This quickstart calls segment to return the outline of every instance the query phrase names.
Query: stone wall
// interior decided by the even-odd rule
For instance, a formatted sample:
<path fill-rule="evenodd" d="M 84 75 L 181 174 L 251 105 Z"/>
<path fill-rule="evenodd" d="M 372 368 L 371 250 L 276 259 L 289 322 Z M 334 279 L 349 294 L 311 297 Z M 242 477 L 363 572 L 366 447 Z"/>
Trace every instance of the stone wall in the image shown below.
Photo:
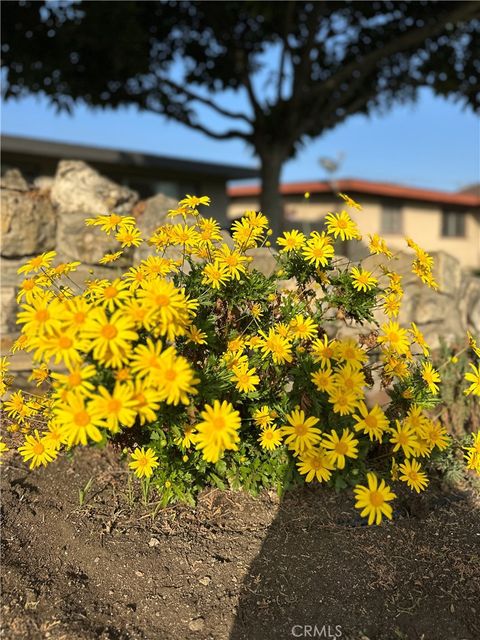
<path fill-rule="evenodd" d="M 93 268 L 97 277 L 115 278 L 119 272 L 145 256 L 150 250 L 142 245 L 137 250 L 127 250 L 121 258 L 110 266 L 102 266 L 97 263 L 105 253 L 118 250 L 119 246 L 117 242 L 94 228 L 85 226 L 84 218 L 112 212 L 134 215 L 144 236 L 148 236 L 165 220 L 168 210 L 176 205 L 176 201 L 161 194 L 141 202 L 136 192 L 118 185 L 102 176 L 82 161 L 61 161 L 54 178 L 39 177 L 30 186 L 17 170 L 8 171 L 0 181 L 1 201 L 0 271 L 0 308 L 1 314 L 0 333 L 4 345 L 16 331 L 16 300 L 17 287 L 24 277 L 16 271 L 29 258 L 45 251 L 56 250 L 59 263 L 78 260 L 83 263 L 75 275 L 80 281 L 89 276 Z"/>
<path fill-rule="evenodd" d="M 18 268 L 30 257 L 55 248 L 60 261 L 80 260 L 83 264 L 78 273 L 81 279 L 89 276 L 92 268 L 99 277 L 116 277 L 119 271 L 145 257 L 152 250 L 144 244 L 134 251 L 129 251 L 110 267 L 98 265 L 98 260 L 107 252 L 118 250 L 118 243 L 84 223 L 85 218 L 112 211 L 135 216 L 145 238 L 165 220 L 167 210 L 175 206 L 175 201 L 161 194 L 142 202 L 136 193 L 101 176 L 82 161 L 61 161 L 54 179 L 40 177 L 30 186 L 17 170 L 7 172 L 1 181 L 0 297 L 1 317 L 0 331 L 4 348 L 16 329 L 16 294 L 18 285 L 23 278 L 17 274 Z M 448 341 L 465 334 L 466 329 L 480 335 L 480 279 L 462 271 L 456 258 L 442 252 L 435 254 L 435 275 L 440 287 L 437 293 L 422 285 L 410 270 L 412 256 L 406 253 L 400 254 L 394 268 L 404 276 L 405 297 L 400 319 L 401 323 L 415 322 L 434 347 L 442 336 Z M 253 252 L 255 267 L 268 274 L 273 272 L 275 264 L 271 251 L 266 249 L 258 249 Z M 373 255 L 365 260 L 366 268 L 372 270 L 383 260 Z"/>

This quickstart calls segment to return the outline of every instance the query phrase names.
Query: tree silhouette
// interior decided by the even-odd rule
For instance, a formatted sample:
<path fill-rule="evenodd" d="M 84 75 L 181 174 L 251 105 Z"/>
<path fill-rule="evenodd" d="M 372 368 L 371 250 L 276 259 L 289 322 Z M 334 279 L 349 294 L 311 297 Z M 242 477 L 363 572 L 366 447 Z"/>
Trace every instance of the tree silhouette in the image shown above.
<path fill-rule="evenodd" d="M 138 1 L 86 2 L 10 1 L 2 4 L 3 20 L 2 59 L 5 99 L 32 93 L 44 93 L 59 109 L 71 111 L 77 102 L 100 108 L 136 105 L 139 109 L 161 114 L 220 141 L 240 137 L 260 159 L 262 183 L 261 209 L 272 217 L 276 232 L 282 228 L 282 209 L 279 185 L 282 167 L 305 144 L 353 116 L 387 109 L 394 103 L 414 100 L 420 87 L 430 87 L 435 92 L 478 110 L 478 51 L 480 47 L 480 3 L 460 1 L 368 2 L 335 1 L 283 2 Z M 239 107 L 225 106 L 225 92 L 233 92 Z M 215 114 L 224 128 L 213 128 L 210 114 Z"/>

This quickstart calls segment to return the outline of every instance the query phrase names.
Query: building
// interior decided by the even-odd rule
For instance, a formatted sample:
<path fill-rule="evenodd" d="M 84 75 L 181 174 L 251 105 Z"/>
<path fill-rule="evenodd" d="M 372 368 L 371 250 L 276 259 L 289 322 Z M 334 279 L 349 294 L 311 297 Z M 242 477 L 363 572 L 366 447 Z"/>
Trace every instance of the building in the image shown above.
<path fill-rule="evenodd" d="M 122 150 L 53 142 L 37 139 L 5 135 L 1 139 L 1 174 L 12 168 L 18 168 L 27 179 L 32 180 L 40 176 L 54 176 L 59 160 L 83 160 L 99 172 L 117 183 L 131 188 L 138 192 L 141 198 L 146 198 L 161 192 L 178 200 L 188 194 L 209 195 L 213 201 L 209 212 L 220 220 L 224 222 L 228 203 L 226 188 L 227 181 L 257 178 L 260 172 L 253 168 L 189 160 L 160 155 L 154 155 Z"/>
<path fill-rule="evenodd" d="M 298 228 L 307 233 L 314 229 L 322 230 L 323 218 L 329 211 L 340 211 L 343 201 L 336 196 L 338 192 L 346 193 L 362 205 L 364 211 L 348 210 L 356 221 L 363 236 L 375 233 L 382 235 L 391 249 L 405 249 L 404 236 L 410 236 L 429 252 L 442 250 L 456 257 L 465 269 L 480 270 L 480 194 L 477 186 L 469 187 L 459 192 L 449 192 L 416 188 L 393 184 L 354 179 L 332 181 L 287 183 L 280 186 L 283 197 L 286 229 Z M 228 192 L 230 199 L 229 218 L 239 217 L 246 209 L 257 209 L 259 205 L 260 186 L 232 186 Z"/>

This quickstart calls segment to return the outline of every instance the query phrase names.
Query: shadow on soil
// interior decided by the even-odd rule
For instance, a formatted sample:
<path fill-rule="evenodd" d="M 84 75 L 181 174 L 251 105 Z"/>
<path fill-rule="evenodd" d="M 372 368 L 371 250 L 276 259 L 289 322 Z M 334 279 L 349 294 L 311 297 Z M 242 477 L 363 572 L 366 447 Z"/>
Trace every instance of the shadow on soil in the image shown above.
<path fill-rule="evenodd" d="M 250 567 L 243 583 L 237 614 L 229 640 L 284 640 L 296 638 L 344 638 L 364 640 L 472 640 L 477 637 L 480 621 L 480 584 L 478 570 L 480 563 L 480 521 L 478 508 L 473 505 L 471 494 L 433 491 L 429 494 L 400 497 L 394 523 L 386 522 L 378 527 L 366 527 L 354 512 L 351 497 L 334 496 L 335 503 L 324 489 L 309 489 L 289 493 L 281 503 L 276 517 L 267 532 L 260 551 Z"/>

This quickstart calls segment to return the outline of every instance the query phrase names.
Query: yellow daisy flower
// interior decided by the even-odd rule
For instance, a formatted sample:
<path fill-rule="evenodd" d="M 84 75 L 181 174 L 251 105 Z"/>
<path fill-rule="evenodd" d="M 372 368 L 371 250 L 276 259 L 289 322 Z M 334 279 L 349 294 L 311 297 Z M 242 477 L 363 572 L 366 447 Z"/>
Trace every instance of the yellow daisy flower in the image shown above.
<path fill-rule="evenodd" d="M 88 218 L 84 221 L 86 226 L 99 226 L 101 230 L 110 235 L 111 232 L 124 225 L 130 225 L 134 226 L 136 222 L 135 218 L 131 216 L 124 216 L 114 213 L 109 214 L 99 215 L 94 218 Z"/>
<path fill-rule="evenodd" d="M 352 392 L 352 391 L 336 386 L 329 394 L 329 401 L 333 406 L 333 411 L 343 416 L 353 413 L 357 405 L 358 399 L 358 394 Z"/>
<path fill-rule="evenodd" d="M 183 430 L 183 435 L 175 439 L 174 441 L 176 445 L 184 449 L 191 447 L 195 442 L 195 429 L 193 425 L 186 425 Z"/>
<path fill-rule="evenodd" d="M 0 441 L 0 464 L 1 466 L 3 462 L 2 459 L 3 455 L 8 451 L 9 451 L 9 449 L 6 444 L 2 441 Z"/>
<path fill-rule="evenodd" d="M 133 470 L 136 476 L 140 478 L 144 477 L 149 478 L 151 477 L 155 468 L 159 466 L 158 458 L 153 449 L 147 447 L 147 451 L 143 446 L 141 449 L 137 447 L 131 455 L 132 460 L 129 464 L 129 468 Z"/>
<path fill-rule="evenodd" d="M 329 341 L 328 337 L 325 333 L 322 338 L 318 338 L 314 340 L 311 346 L 311 354 L 315 363 L 319 363 L 323 366 L 329 365 L 332 358 L 335 358 L 337 350 L 338 342 L 335 340 Z"/>
<path fill-rule="evenodd" d="M 26 435 L 24 444 L 18 448 L 18 451 L 23 458 L 24 462 L 31 461 L 29 467 L 31 470 L 41 465 L 45 466 L 57 457 L 57 449 L 47 440 L 39 434 L 38 430 L 35 430 L 33 435 Z"/>
<path fill-rule="evenodd" d="M 257 368 L 253 367 L 249 369 L 247 363 L 239 366 L 234 366 L 232 369 L 232 379 L 235 383 L 236 389 L 243 393 L 249 393 L 255 390 L 256 386 L 259 384 L 260 380 L 259 376 L 255 374 Z"/>
<path fill-rule="evenodd" d="M 302 452 L 316 445 L 321 439 L 321 430 L 314 426 L 320 422 L 318 418 L 311 416 L 306 418 L 304 410 L 295 409 L 285 416 L 289 424 L 282 426 L 282 433 L 285 437 L 285 443 L 288 447 L 296 452 Z"/>
<path fill-rule="evenodd" d="M 377 403 L 370 411 L 362 400 L 356 404 L 360 415 L 354 414 L 353 417 L 356 422 L 354 427 L 356 431 L 363 431 L 369 438 L 371 440 L 375 439 L 381 442 L 383 434 L 389 425 L 389 421 L 382 410 Z"/>
<path fill-rule="evenodd" d="M 304 340 L 312 339 L 317 333 L 318 324 L 316 323 L 310 317 L 305 318 L 301 315 L 297 315 L 295 318 L 291 320 L 290 325 L 291 334 L 293 338 Z"/>
<path fill-rule="evenodd" d="M 472 394 L 480 397 L 480 362 L 478 366 L 473 365 L 473 363 L 468 363 L 474 373 L 469 371 L 465 373 L 464 379 L 472 383 L 464 392 L 466 396 Z"/>
<path fill-rule="evenodd" d="M 325 392 L 329 394 L 333 392 L 335 388 L 335 384 L 332 370 L 329 365 L 325 368 L 322 368 L 316 371 L 311 374 L 311 379 L 315 386 L 319 391 Z"/>
<path fill-rule="evenodd" d="M 55 251 L 49 251 L 29 259 L 25 264 L 20 267 L 17 271 L 18 274 L 23 273 L 28 274 L 33 272 L 36 273 L 50 266 L 51 263 L 55 256 L 57 255 Z"/>
<path fill-rule="evenodd" d="M 398 467 L 402 475 L 400 475 L 400 480 L 406 482 L 409 487 L 418 493 L 427 487 L 429 481 L 425 473 L 421 469 L 420 463 L 416 459 L 408 460 L 408 459 Z"/>
<path fill-rule="evenodd" d="M 128 282 L 120 279 L 116 279 L 111 282 L 107 281 L 100 287 L 96 295 L 96 304 L 112 312 L 117 308 L 122 307 L 125 302 L 130 298 L 131 294 L 130 288 Z"/>
<path fill-rule="evenodd" d="M 342 241 L 360 238 L 360 233 L 356 224 L 352 220 L 346 211 L 343 211 L 339 214 L 328 213 L 325 217 L 326 226 L 328 233 L 334 235 L 335 238 L 340 237 Z"/>
<path fill-rule="evenodd" d="M 421 430 L 420 432 L 422 437 L 430 448 L 436 447 L 441 450 L 446 449 L 450 443 L 450 438 L 445 427 L 442 427 L 439 421 L 428 420 Z"/>
<path fill-rule="evenodd" d="M 232 250 L 225 244 L 219 248 L 215 254 L 215 257 L 219 264 L 225 267 L 230 278 L 240 280 L 241 274 L 246 273 L 246 268 L 245 264 L 248 263 L 248 258 L 244 256 L 237 250 Z"/>
<path fill-rule="evenodd" d="M 89 406 L 97 418 L 100 418 L 113 433 L 119 432 L 122 427 L 130 427 L 134 424 L 136 415 L 136 402 L 133 397 L 131 387 L 120 383 L 116 383 L 114 388 L 110 393 L 103 385 L 99 386 L 95 394 L 92 394 Z"/>
<path fill-rule="evenodd" d="M 135 376 L 135 380 L 128 380 L 127 384 L 129 388 L 134 405 L 133 407 L 139 420 L 141 425 L 146 423 L 155 421 L 158 416 L 158 412 L 161 400 L 161 396 L 158 390 L 148 385 L 146 381 Z"/>
<path fill-rule="evenodd" d="M 115 235 L 115 239 L 120 243 L 122 248 L 131 247 L 138 247 L 143 241 L 140 230 L 134 225 L 121 224 L 118 231 Z"/>
<path fill-rule="evenodd" d="M 422 370 L 421 374 L 422 378 L 426 383 L 431 393 L 435 395 L 438 394 L 439 388 L 436 383 L 440 382 L 441 380 L 439 373 L 435 370 L 430 362 L 424 362 L 422 366 Z"/>
<path fill-rule="evenodd" d="M 315 479 L 319 482 L 328 481 L 331 477 L 331 473 L 335 466 L 330 455 L 321 447 L 312 447 L 299 455 L 299 460 L 297 463 L 298 469 L 301 474 L 306 476 L 305 481 L 310 482 Z"/>
<path fill-rule="evenodd" d="M 262 430 L 260 435 L 257 439 L 263 449 L 271 451 L 282 444 L 282 434 L 281 430 L 273 427 L 267 427 Z"/>
<path fill-rule="evenodd" d="M 111 317 L 108 317 L 103 309 L 97 308 L 89 317 L 85 325 L 83 332 L 84 337 L 90 341 L 90 345 L 94 358 L 108 365 L 110 361 L 117 356 L 120 361 L 125 361 L 131 348 L 131 342 L 138 339 L 138 335 L 134 330 L 134 323 L 130 318 L 126 317 L 122 310 L 118 310 L 113 313 Z"/>
<path fill-rule="evenodd" d="M 362 291 L 366 292 L 374 288 L 378 282 L 377 279 L 372 276 L 370 271 L 365 270 L 354 267 L 350 270 L 353 287 L 358 291 Z"/>
<path fill-rule="evenodd" d="M 26 303 L 31 304 L 34 299 L 43 295 L 44 291 L 43 287 L 40 283 L 38 277 L 31 277 L 26 279 L 21 282 L 18 288 L 18 292 L 16 297 L 17 303 L 21 303 L 24 298 Z"/>
<path fill-rule="evenodd" d="M 174 347 L 170 347 L 161 354 L 159 361 L 159 367 L 153 369 L 151 375 L 152 384 L 158 391 L 162 399 L 168 404 L 178 405 L 180 403 L 187 405 L 190 404 L 190 400 L 189 395 L 195 395 L 198 391 L 194 388 L 200 381 L 195 377 L 195 373 L 187 359 L 176 354 Z"/>
<path fill-rule="evenodd" d="M 429 347 L 425 340 L 425 339 L 422 333 L 414 322 L 411 322 L 411 329 L 409 329 L 409 333 L 411 334 L 412 338 L 421 348 L 425 357 L 429 355 Z"/>
<path fill-rule="evenodd" d="M 392 492 L 383 479 L 382 479 L 379 485 L 377 476 L 370 471 L 367 475 L 368 482 L 368 486 L 365 486 L 357 484 L 354 489 L 356 500 L 355 507 L 361 510 L 360 516 L 364 517 L 368 517 L 368 524 L 371 525 L 374 523 L 378 525 L 381 523 L 383 516 L 392 519 L 392 507 L 388 503 L 397 496 Z"/>
<path fill-rule="evenodd" d="M 94 390 L 94 385 L 89 381 L 97 375 L 97 371 L 95 366 L 82 364 L 71 368 L 67 374 L 53 372 L 51 375 L 54 380 L 54 387 L 58 390 L 73 391 L 79 395 L 87 395 Z"/>
<path fill-rule="evenodd" d="M 201 450 L 205 461 L 214 463 L 217 462 L 225 450 L 236 450 L 239 439 L 238 431 L 241 424 L 240 414 L 233 407 L 229 402 L 225 401 L 221 403 L 215 399 L 213 406 L 207 404 L 201 413 L 202 421 L 196 425 L 197 433 L 195 437 L 196 449 Z"/>
<path fill-rule="evenodd" d="M 195 325 L 191 325 L 191 326 L 187 328 L 185 334 L 188 341 L 200 345 L 207 344 L 207 334 L 201 330 L 196 327 Z"/>
<path fill-rule="evenodd" d="M 276 241 L 279 246 L 282 247 L 281 252 L 285 252 L 287 253 L 292 251 L 301 249 L 304 246 L 306 238 L 304 234 L 296 229 L 291 231 L 287 231 L 283 233 L 283 237 L 279 237 Z"/>
<path fill-rule="evenodd" d="M 326 266 L 334 254 L 334 249 L 331 243 L 331 240 L 323 231 L 321 235 L 317 232 L 312 232 L 312 233 L 302 250 L 303 258 L 309 263 L 313 264 L 317 268 L 321 266 Z"/>
<path fill-rule="evenodd" d="M 477 344 L 476 340 L 472 334 L 470 333 L 472 332 L 467 331 L 467 336 L 469 344 L 469 346 L 480 359 L 480 349 Z"/>
<path fill-rule="evenodd" d="M 123 251 L 121 250 L 113 253 L 106 253 L 103 257 L 99 259 L 99 264 L 109 264 L 117 260 L 123 255 Z"/>
<path fill-rule="evenodd" d="M 264 357 L 271 355 L 272 359 L 275 364 L 282 364 L 285 362 L 290 362 L 294 359 L 291 353 L 292 348 L 290 341 L 277 333 L 274 329 L 270 328 L 268 334 L 262 331 L 258 331 L 262 339 L 261 346 L 261 350 Z"/>
<path fill-rule="evenodd" d="M 383 335 L 378 336 L 377 340 L 379 344 L 384 345 L 399 354 L 403 354 L 409 352 L 409 341 L 407 331 L 399 326 L 397 322 L 391 321 L 382 325 L 381 328 Z"/>
<path fill-rule="evenodd" d="M 203 270 L 203 276 L 202 283 L 210 285 L 214 289 L 220 289 L 220 286 L 224 285 L 230 278 L 229 270 L 226 265 L 221 263 L 218 259 L 215 259 L 213 263 L 206 264 Z"/>
<path fill-rule="evenodd" d="M 346 203 L 349 207 L 353 208 L 359 211 L 363 210 L 362 206 L 350 197 L 347 195 L 343 193 L 338 193 L 338 196 L 342 198 Z"/>
<path fill-rule="evenodd" d="M 393 253 L 389 250 L 383 238 L 382 238 L 377 234 L 369 234 L 370 241 L 368 247 L 369 245 L 369 250 L 371 254 L 381 254 L 385 255 L 389 258 L 393 257 Z"/>
<path fill-rule="evenodd" d="M 324 434 L 322 445 L 325 449 L 329 451 L 332 460 L 338 469 L 344 469 L 346 457 L 354 458 L 358 458 L 358 450 L 357 446 L 359 441 L 354 438 L 354 434 L 348 429 L 343 429 L 343 432 L 341 436 L 333 429 L 330 434 Z"/>
<path fill-rule="evenodd" d="M 340 340 L 336 342 L 335 351 L 335 356 L 338 360 L 347 362 L 356 368 L 361 368 L 363 362 L 368 361 L 368 356 L 365 350 L 353 339 L 352 338 L 345 340 Z"/>
<path fill-rule="evenodd" d="M 383 300 L 382 309 L 385 315 L 390 318 L 398 316 L 400 309 L 401 298 L 397 295 L 393 293 L 388 293 L 390 294 L 380 296 L 380 299 Z"/>
<path fill-rule="evenodd" d="M 59 300 L 52 300 L 50 293 L 43 296 L 34 298 L 30 304 L 25 304 L 21 305 L 21 310 L 17 315 L 17 324 L 23 324 L 22 332 L 29 336 L 33 336 L 37 337 L 46 333 L 52 333 L 61 328 L 61 320 L 63 307 Z"/>
<path fill-rule="evenodd" d="M 277 412 L 270 409 L 268 406 L 265 405 L 255 411 L 253 415 L 253 418 L 256 425 L 264 429 L 272 425 L 274 421 L 278 416 Z"/>
<path fill-rule="evenodd" d="M 55 416 L 61 425 L 66 443 L 71 447 L 78 444 L 87 445 L 89 439 L 99 443 L 102 439 L 102 433 L 100 429 L 106 427 L 105 423 L 92 409 L 91 403 L 87 403 L 84 397 L 70 392 L 63 402 L 57 404 L 54 409 Z"/>
<path fill-rule="evenodd" d="M 199 197 L 187 194 L 186 197 L 179 201 L 179 205 L 185 205 L 193 209 L 200 205 L 206 206 L 210 206 L 211 201 L 209 196 L 203 196 Z"/>
<path fill-rule="evenodd" d="M 365 376 L 363 372 L 349 362 L 337 369 L 333 377 L 336 386 L 341 389 L 356 396 L 358 398 L 363 397 L 364 393 L 363 388 L 366 383 Z"/>
<path fill-rule="evenodd" d="M 416 455 L 418 438 L 413 429 L 409 426 L 396 420 L 396 427 L 392 429 L 392 436 L 389 441 L 394 444 L 393 452 L 397 452 L 401 448 L 406 458 L 408 458 Z"/>

